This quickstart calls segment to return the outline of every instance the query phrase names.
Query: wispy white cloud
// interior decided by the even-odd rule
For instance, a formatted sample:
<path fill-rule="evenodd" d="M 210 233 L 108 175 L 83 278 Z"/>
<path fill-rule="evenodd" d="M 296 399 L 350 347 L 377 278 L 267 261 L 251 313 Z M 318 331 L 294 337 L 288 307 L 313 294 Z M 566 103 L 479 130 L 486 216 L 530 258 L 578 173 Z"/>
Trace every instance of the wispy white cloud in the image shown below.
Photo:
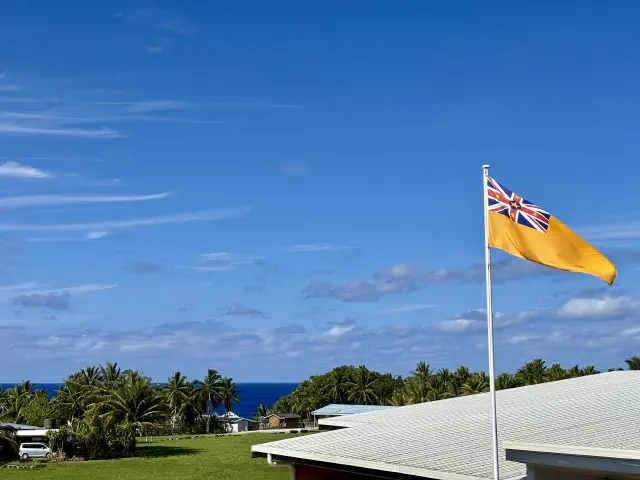
<path fill-rule="evenodd" d="M 383 314 L 387 314 L 402 313 L 420 311 L 437 307 L 433 304 L 413 304 L 411 305 L 405 305 L 397 307 L 384 309 L 376 313 Z"/>
<path fill-rule="evenodd" d="M 113 122 L 121 123 L 147 121 L 152 122 L 189 123 L 200 124 L 222 124 L 227 122 L 220 120 L 208 120 L 191 118 L 166 116 L 133 114 L 108 115 L 91 117 L 57 115 L 37 113 L 9 112 L 2 112 L 0 117 L 20 119 L 39 120 L 44 120 L 54 122 L 84 124 Z M 162 110 L 162 107 L 158 105 L 158 107 L 150 106 L 148 111 L 153 111 L 153 107 Z M 146 108 L 142 106 L 131 108 Z"/>
<path fill-rule="evenodd" d="M 127 133 L 115 126 L 119 124 L 139 122 L 163 122 L 213 125 L 226 123 L 219 119 L 204 118 L 205 112 L 216 107 L 202 102 L 195 103 L 169 99 L 147 100 L 89 100 L 82 98 L 30 97 L 14 97 L 0 96 L 0 133 L 21 135 L 61 136 L 98 139 L 114 139 L 128 137 Z M 190 115 L 172 116 L 167 113 L 177 111 L 190 112 Z M 10 108 L 2 108 L 3 104 L 10 104 Z M 199 114 L 191 115 L 197 109 Z"/>
<path fill-rule="evenodd" d="M 640 221 L 633 220 L 617 223 L 604 223 L 597 226 L 589 226 L 582 228 L 576 230 L 587 239 L 601 242 L 604 241 L 608 242 L 615 240 L 635 239 L 640 238 Z"/>
<path fill-rule="evenodd" d="M 20 85 L 10 84 L 0 84 L 0 93 L 7 92 L 13 92 L 20 91 L 24 90 L 24 87 Z"/>
<path fill-rule="evenodd" d="M 149 45 L 145 47 L 145 52 L 149 54 L 159 54 L 163 53 L 166 49 L 167 47 L 163 45 Z"/>
<path fill-rule="evenodd" d="M 289 247 L 288 250 L 292 252 L 306 252 L 329 251 L 335 251 L 348 250 L 356 248 L 356 245 L 350 244 L 343 244 L 321 243 L 315 244 L 300 244 Z"/>
<path fill-rule="evenodd" d="M 59 162 L 63 161 L 78 162 L 104 162 L 105 159 L 98 157 L 93 157 L 89 156 L 85 157 L 65 156 L 41 156 L 19 157 L 0 157 L 0 161 L 12 161 L 16 162 L 29 161 L 38 161 Z"/>
<path fill-rule="evenodd" d="M 123 138 L 128 135 L 109 128 L 90 129 L 74 128 L 56 128 L 29 126 L 19 125 L 7 123 L 0 123 L 0 132 L 7 133 L 29 134 L 38 135 L 61 136 L 110 139 Z"/>
<path fill-rule="evenodd" d="M 568 318 L 609 317 L 640 313 L 640 300 L 627 296 L 608 297 L 610 296 L 600 298 L 573 298 L 564 303 L 558 310 L 558 316 Z"/>
<path fill-rule="evenodd" d="M 39 285 L 35 282 L 26 282 L 21 284 L 9 285 L 0 285 L 0 294 L 13 293 L 27 291 L 32 290 Z"/>
<path fill-rule="evenodd" d="M 523 343 L 536 340 L 540 340 L 541 337 L 536 335 L 514 335 L 507 338 L 506 342 L 513 345 L 517 345 Z"/>
<path fill-rule="evenodd" d="M 188 34 L 192 32 L 192 27 L 184 21 L 179 21 L 174 19 L 168 20 L 170 19 L 161 21 L 157 24 L 157 28 L 169 31 L 177 34 L 184 35 Z"/>
<path fill-rule="evenodd" d="M 145 52 L 152 54 L 158 54 L 164 52 L 167 46 L 175 42 L 178 38 L 192 33 L 193 28 L 186 18 L 178 12 L 171 10 L 160 8 L 147 8 L 134 11 L 114 15 L 113 18 L 118 19 L 123 18 L 127 20 L 142 24 L 146 26 L 158 36 L 153 45 L 146 47 Z M 158 44 L 157 48 L 155 44 Z"/>
<path fill-rule="evenodd" d="M 472 331 L 477 331 L 483 327 L 483 322 L 479 320 L 475 319 L 465 318 L 456 318 L 442 321 L 437 325 L 437 329 L 442 332 L 451 333 L 465 332 Z"/>
<path fill-rule="evenodd" d="M 72 294 L 75 295 L 113 289 L 117 287 L 117 284 L 85 284 L 59 288 L 50 288 L 46 289 L 36 282 L 28 282 L 20 284 L 0 286 L 0 300 L 5 301 L 13 299 L 16 304 L 24 306 L 42 306 L 57 309 L 67 309 L 69 306 L 69 299 Z"/>
<path fill-rule="evenodd" d="M 127 203 L 163 199 L 171 196 L 171 191 L 158 194 L 142 195 L 40 195 L 26 196 L 0 197 L 0 209 L 13 209 L 35 207 L 51 207 L 75 204 L 110 203 Z"/>
<path fill-rule="evenodd" d="M 639 335 L 640 333 L 640 327 L 632 327 L 630 328 L 626 328 L 621 331 L 621 335 L 626 337 Z"/>
<path fill-rule="evenodd" d="M 260 257 L 230 253 L 228 252 L 214 252 L 200 255 L 201 260 L 206 264 L 210 265 L 213 264 L 223 264 L 236 266 L 240 265 L 253 264 L 255 261 L 260 259 Z"/>
<path fill-rule="evenodd" d="M 243 306 L 242 304 L 238 303 L 234 303 L 229 306 L 224 315 L 238 316 L 247 315 L 255 315 L 262 316 L 265 314 L 261 310 L 256 308 Z"/>
<path fill-rule="evenodd" d="M 65 224 L 32 225 L 22 224 L 0 224 L 0 231 L 44 232 L 65 231 L 107 231 L 115 229 L 123 229 L 136 227 L 169 224 L 174 224 L 201 221 L 209 221 L 240 218 L 245 216 L 252 210 L 248 207 L 240 207 L 236 208 L 196 213 L 189 213 L 151 217 L 127 220 L 81 223 Z"/>
<path fill-rule="evenodd" d="M 71 306 L 71 299 L 72 295 L 81 294 L 112 289 L 117 287 L 117 285 L 88 284 L 58 289 L 40 290 L 22 293 L 13 298 L 13 304 L 29 308 L 47 308 L 53 310 L 69 310 Z"/>
<path fill-rule="evenodd" d="M 211 272 L 232 271 L 236 269 L 236 268 L 232 266 L 228 265 L 201 265 L 199 266 L 182 266 L 179 268 L 196 271 L 207 272 Z"/>
<path fill-rule="evenodd" d="M 50 174 L 42 170 L 32 167 L 20 164 L 14 161 L 8 161 L 0 164 L 0 177 L 10 177 L 33 178 L 43 178 L 50 177 Z"/>
<path fill-rule="evenodd" d="M 200 264 L 193 266 L 184 266 L 180 268 L 196 271 L 205 272 L 212 272 L 235 271 L 239 266 L 248 265 L 254 265 L 262 259 L 258 257 L 243 255 L 226 252 L 215 252 L 211 253 L 201 254 L 199 260 Z"/>
<path fill-rule="evenodd" d="M 301 109 L 306 107 L 301 105 L 267 102 L 210 102 L 203 105 L 209 108 L 220 109 L 296 109 Z"/>
<path fill-rule="evenodd" d="M 340 338 L 355 329 L 355 324 L 341 324 L 339 325 L 335 325 L 330 328 L 325 334 L 329 337 L 336 338 Z"/>
<path fill-rule="evenodd" d="M 77 242 L 97 240 L 108 236 L 108 232 L 102 231 L 97 231 L 95 232 L 90 232 L 85 235 L 78 237 L 39 237 L 27 238 L 26 241 L 31 242 Z"/>
<path fill-rule="evenodd" d="M 87 103 L 92 105 L 113 106 L 117 106 L 122 108 L 122 112 L 127 113 L 156 112 L 163 111 L 182 110 L 194 107 L 194 105 L 190 102 L 174 100 L 155 100 L 153 101 L 99 101 L 89 102 Z"/>
<path fill-rule="evenodd" d="M 67 292 L 73 294 L 80 294 L 101 291 L 106 290 L 110 290 L 118 287 L 118 284 L 84 284 L 80 285 L 61 288 L 49 289 L 33 290 L 26 293 L 43 294 L 49 294 L 62 293 Z"/>

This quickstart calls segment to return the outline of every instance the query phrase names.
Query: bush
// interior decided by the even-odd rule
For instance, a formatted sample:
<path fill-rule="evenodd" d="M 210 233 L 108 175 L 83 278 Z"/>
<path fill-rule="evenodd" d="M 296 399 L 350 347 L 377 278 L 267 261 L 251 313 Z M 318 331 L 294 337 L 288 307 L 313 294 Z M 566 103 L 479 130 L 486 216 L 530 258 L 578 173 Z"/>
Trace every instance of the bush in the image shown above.
<path fill-rule="evenodd" d="M 19 450 L 18 445 L 14 438 L 12 434 L 5 433 L 0 430 L 0 462 L 5 462 L 14 460 L 18 458 L 18 452 Z"/>
<path fill-rule="evenodd" d="M 85 420 L 80 420 L 60 428 L 57 432 L 49 431 L 50 448 L 54 453 L 61 454 L 67 458 L 79 457 L 88 460 L 117 458 L 135 456 L 136 439 L 135 432 L 139 425 L 127 422 L 121 423 L 109 428 L 105 428 L 100 425 L 93 425 Z"/>

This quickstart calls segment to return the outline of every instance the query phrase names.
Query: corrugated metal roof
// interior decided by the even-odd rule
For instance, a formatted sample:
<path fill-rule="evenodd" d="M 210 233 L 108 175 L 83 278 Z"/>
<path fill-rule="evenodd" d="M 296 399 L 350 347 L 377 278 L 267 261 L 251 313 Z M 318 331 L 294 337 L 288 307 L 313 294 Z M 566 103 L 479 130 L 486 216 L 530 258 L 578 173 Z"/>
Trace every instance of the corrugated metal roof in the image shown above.
<path fill-rule="evenodd" d="M 214 414 L 217 417 L 222 421 L 229 423 L 237 423 L 241 421 L 255 422 L 258 423 L 254 420 L 241 417 L 236 414 L 232 412 L 230 412 L 222 415 Z"/>
<path fill-rule="evenodd" d="M 359 415 L 350 415 L 321 420 L 322 425 L 350 427 L 329 432 L 254 446 L 255 452 L 358 466 L 390 472 L 399 472 L 438 479 L 465 478 L 492 479 L 490 394 L 475 395 L 414 405 Z M 525 474 L 525 465 L 506 461 L 502 441 L 519 441 L 542 444 L 632 450 L 640 450 L 640 371 L 607 373 L 501 391 L 497 392 L 498 427 L 501 463 L 501 479 L 521 479 Z"/>
<path fill-rule="evenodd" d="M 312 412 L 312 415 L 346 415 L 367 413 L 398 407 L 375 405 L 357 405 L 335 404 L 331 404 Z"/>
<path fill-rule="evenodd" d="M 267 416 L 267 418 L 272 417 L 270 416 L 275 416 L 282 419 L 297 419 L 301 418 L 300 415 L 291 413 L 288 413 L 284 414 L 272 414 Z"/>
<path fill-rule="evenodd" d="M 4 422 L 0 422 L 0 428 L 9 428 L 15 430 L 30 430 L 39 429 L 40 427 L 33 426 L 22 424 Z"/>

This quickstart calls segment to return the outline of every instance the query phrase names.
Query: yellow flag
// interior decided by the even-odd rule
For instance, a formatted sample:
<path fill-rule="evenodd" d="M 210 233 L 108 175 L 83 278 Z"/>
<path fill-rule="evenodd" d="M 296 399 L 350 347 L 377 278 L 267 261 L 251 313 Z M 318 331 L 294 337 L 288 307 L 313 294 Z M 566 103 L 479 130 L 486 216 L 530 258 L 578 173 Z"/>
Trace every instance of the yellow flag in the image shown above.
<path fill-rule="evenodd" d="M 615 266 L 602 254 L 555 217 L 501 185 L 492 178 L 487 176 L 487 191 L 489 234 L 489 246 L 503 250 L 512 255 L 550 267 L 567 271 L 581 272 L 595 276 L 612 285 L 617 274 Z"/>

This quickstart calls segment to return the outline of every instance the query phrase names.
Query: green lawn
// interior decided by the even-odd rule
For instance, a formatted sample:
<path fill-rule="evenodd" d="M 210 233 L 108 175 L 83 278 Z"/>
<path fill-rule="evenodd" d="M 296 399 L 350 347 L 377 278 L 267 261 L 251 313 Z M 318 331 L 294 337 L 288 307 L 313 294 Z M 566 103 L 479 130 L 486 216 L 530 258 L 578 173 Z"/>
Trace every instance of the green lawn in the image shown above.
<path fill-rule="evenodd" d="M 260 480 L 277 479 L 284 480 L 289 478 L 289 470 L 285 468 L 275 468 L 268 465 L 265 459 L 251 459 L 251 445 L 273 441 L 300 435 L 266 434 L 250 434 L 248 435 L 170 441 L 138 442 L 138 448 L 144 452 L 145 457 L 114 460 L 53 463 L 42 469 L 24 470 L 0 469 L 0 478 L 58 479 L 73 480 L 98 480 L 185 479 L 225 479 Z"/>

